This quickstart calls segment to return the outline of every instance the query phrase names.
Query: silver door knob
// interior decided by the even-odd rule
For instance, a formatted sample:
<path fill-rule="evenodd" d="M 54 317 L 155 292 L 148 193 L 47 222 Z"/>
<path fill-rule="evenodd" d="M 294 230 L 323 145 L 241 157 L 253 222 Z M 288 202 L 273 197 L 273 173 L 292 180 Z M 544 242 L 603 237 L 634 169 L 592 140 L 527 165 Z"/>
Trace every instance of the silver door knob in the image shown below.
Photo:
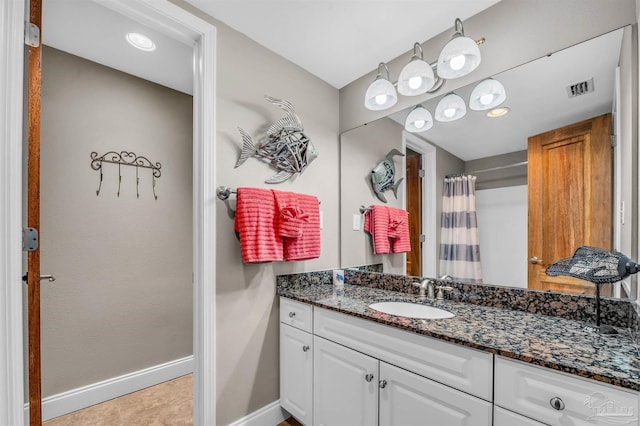
<path fill-rule="evenodd" d="M 305 352 L 309 351 L 310 347 L 308 345 L 304 345 L 302 348 L 303 351 Z"/>
<path fill-rule="evenodd" d="M 561 398 L 557 397 L 555 397 L 550 400 L 550 405 L 555 409 L 559 411 L 563 410 L 565 407 L 565 405 Z"/>
<path fill-rule="evenodd" d="M 290 318 L 292 318 L 297 314 L 294 312 L 289 312 L 289 314 L 288 314 Z"/>
<path fill-rule="evenodd" d="M 535 256 L 534 256 L 530 258 L 530 263 L 535 264 L 541 264 L 542 262 L 543 261 Z"/>
<path fill-rule="evenodd" d="M 374 375 L 370 373 L 365 375 L 365 379 L 367 382 L 371 382 L 373 380 L 374 376 Z"/>
<path fill-rule="evenodd" d="M 379 387 L 383 389 L 386 387 L 387 383 L 387 381 L 385 380 L 380 380 L 379 383 Z"/>

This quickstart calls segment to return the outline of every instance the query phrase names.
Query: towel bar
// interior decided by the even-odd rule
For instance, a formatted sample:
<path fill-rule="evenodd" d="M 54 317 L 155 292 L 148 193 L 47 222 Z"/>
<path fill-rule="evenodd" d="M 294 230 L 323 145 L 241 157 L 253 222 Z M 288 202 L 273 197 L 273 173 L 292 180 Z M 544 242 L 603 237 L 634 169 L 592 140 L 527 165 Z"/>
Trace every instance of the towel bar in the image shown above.
<path fill-rule="evenodd" d="M 219 199 L 222 200 L 227 200 L 231 194 L 237 194 L 237 190 L 224 186 L 219 186 L 216 190 L 216 194 Z M 321 201 L 319 199 L 318 204 L 321 204 Z"/>

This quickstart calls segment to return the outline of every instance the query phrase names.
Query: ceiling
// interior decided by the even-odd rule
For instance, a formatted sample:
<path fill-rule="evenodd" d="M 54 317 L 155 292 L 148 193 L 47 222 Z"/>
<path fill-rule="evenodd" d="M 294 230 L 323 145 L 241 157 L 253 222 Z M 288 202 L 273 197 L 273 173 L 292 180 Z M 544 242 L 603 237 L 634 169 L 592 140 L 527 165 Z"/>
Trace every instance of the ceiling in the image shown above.
<path fill-rule="evenodd" d="M 387 62 L 412 49 L 414 42 L 423 42 L 447 30 L 453 31 L 455 18 L 466 19 L 498 2 L 498 0 L 307 0 L 185 0 L 191 4 L 247 36 L 263 46 L 294 63 L 337 88 L 341 88 L 349 83 L 374 70 L 380 61 Z M 426 58 L 431 61 L 438 58 Z"/>
<path fill-rule="evenodd" d="M 488 118 L 485 111 L 473 111 L 469 109 L 464 117 L 456 121 L 445 123 L 436 121 L 430 130 L 416 134 L 430 141 L 465 161 L 527 149 L 527 137 L 612 111 L 614 95 L 615 69 L 619 61 L 623 30 L 620 29 L 493 76 L 505 86 L 507 98 L 502 105 L 511 108 L 510 114 L 497 118 Z M 595 91 L 570 99 L 567 94 L 566 86 L 593 78 Z M 475 83 L 455 91 L 467 102 Z M 412 108 L 389 116 L 404 126 L 405 118 Z M 433 114 L 437 103 L 443 96 L 421 103 Z"/>

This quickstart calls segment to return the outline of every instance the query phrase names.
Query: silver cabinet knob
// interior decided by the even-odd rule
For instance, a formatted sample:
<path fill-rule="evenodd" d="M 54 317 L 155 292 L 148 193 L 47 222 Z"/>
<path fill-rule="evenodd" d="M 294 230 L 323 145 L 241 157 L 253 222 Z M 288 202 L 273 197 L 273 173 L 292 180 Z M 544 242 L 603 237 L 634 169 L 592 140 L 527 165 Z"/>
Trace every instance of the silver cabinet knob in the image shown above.
<path fill-rule="evenodd" d="M 305 352 L 309 351 L 310 347 L 308 345 L 304 345 L 302 348 L 303 351 Z"/>
<path fill-rule="evenodd" d="M 367 382 L 371 382 L 373 380 L 374 376 L 374 375 L 370 373 L 365 375 L 365 379 Z"/>
<path fill-rule="evenodd" d="M 379 387 L 383 389 L 387 386 L 387 381 L 385 380 L 380 380 L 379 383 Z"/>
<path fill-rule="evenodd" d="M 543 261 L 535 256 L 534 256 L 530 258 L 530 263 L 535 264 L 541 264 L 542 262 Z"/>
<path fill-rule="evenodd" d="M 296 314 L 296 313 L 292 311 L 293 312 L 289 312 L 288 316 L 291 318 L 293 318 Z"/>
<path fill-rule="evenodd" d="M 563 410 L 565 407 L 565 405 L 561 398 L 557 397 L 555 397 L 550 399 L 550 403 L 551 407 L 559 411 Z"/>

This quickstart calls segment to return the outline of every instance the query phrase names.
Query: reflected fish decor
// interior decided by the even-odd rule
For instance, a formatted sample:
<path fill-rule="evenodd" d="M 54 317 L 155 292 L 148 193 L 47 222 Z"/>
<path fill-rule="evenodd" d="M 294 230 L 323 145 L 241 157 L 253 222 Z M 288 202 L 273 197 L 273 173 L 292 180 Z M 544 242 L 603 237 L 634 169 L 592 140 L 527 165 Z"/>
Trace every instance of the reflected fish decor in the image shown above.
<path fill-rule="evenodd" d="M 314 159 L 318 158 L 318 153 L 309 139 L 303 132 L 303 125 L 292 104 L 288 101 L 265 96 L 267 101 L 285 111 L 286 115 L 270 126 L 266 133 L 266 142 L 256 145 L 249 134 L 239 126 L 238 129 L 242 137 L 243 144 L 240 156 L 234 167 L 242 165 L 250 157 L 256 157 L 270 163 L 272 167 L 280 172 L 265 181 L 265 183 L 272 184 L 282 183 L 297 173 L 302 173 Z"/>
<path fill-rule="evenodd" d="M 397 190 L 403 178 L 394 183 L 395 177 L 395 167 L 393 159 L 394 156 L 404 156 L 404 154 L 394 148 L 387 154 L 385 158 L 374 167 L 371 172 L 371 179 L 372 187 L 376 195 L 382 202 L 387 203 L 387 200 L 383 193 L 391 188 L 397 200 Z"/>

